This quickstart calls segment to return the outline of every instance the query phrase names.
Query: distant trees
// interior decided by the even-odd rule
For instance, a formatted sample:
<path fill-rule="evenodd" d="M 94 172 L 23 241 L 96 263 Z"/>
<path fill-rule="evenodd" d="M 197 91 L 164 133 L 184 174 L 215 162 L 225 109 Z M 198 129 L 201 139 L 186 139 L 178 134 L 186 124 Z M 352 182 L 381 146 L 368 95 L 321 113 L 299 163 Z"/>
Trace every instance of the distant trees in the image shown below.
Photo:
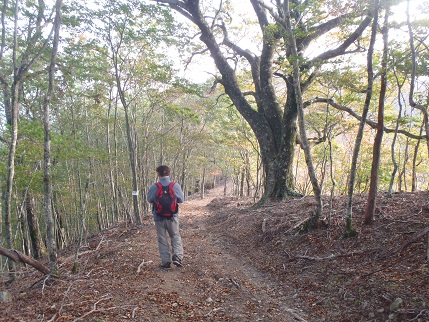
<path fill-rule="evenodd" d="M 177 76 L 163 49 L 179 42 L 172 38 L 178 31 L 167 11 L 154 6 L 117 1 L 101 8 L 63 7 L 63 23 L 60 36 L 54 25 L 58 27 L 54 7 L 43 7 L 30 3 L 3 7 L 3 35 L 0 72 L 4 101 L 2 105 L 0 136 L 0 185 L 2 192 L 2 243 L 6 249 L 16 249 L 28 256 L 39 258 L 48 250 L 51 261 L 55 265 L 55 251 L 71 244 L 76 244 L 76 260 L 89 234 L 122 221 L 138 222 L 137 218 L 148 215 L 150 210 L 145 200 L 148 186 L 156 180 L 155 169 L 161 160 L 172 167 L 174 179 L 180 180 L 187 193 L 194 192 L 195 183 L 201 180 L 200 166 L 205 163 L 207 181 L 211 182 L 220 169 L 216 162 L 220 157 L 211 138 L 215 129 L 207 126 L 208 121 L 218 116 L 206 110 L 215 101 L 208 103 L 199 97 L 203 87 L 189 84 Z M 157 27 L 154 19 L 160 16 L 172 23 Z M 130 164 L 129 138 L 132 142 L 134 162 Z M 13 272 L 13 261 L 9 260 L 9 270 Z M 126 17 L 122 22 L 119 18 L 121 13 Z M 127 116 L 122 103 L 127 104 Z M 137 206 L 132 200 L 137 197 Z M 55 55 L 56 43 L 59 51 Z M 122 45 L 115 47 L 117 41 Z M 105 11 L 110 8 L 108 16 Z"/>

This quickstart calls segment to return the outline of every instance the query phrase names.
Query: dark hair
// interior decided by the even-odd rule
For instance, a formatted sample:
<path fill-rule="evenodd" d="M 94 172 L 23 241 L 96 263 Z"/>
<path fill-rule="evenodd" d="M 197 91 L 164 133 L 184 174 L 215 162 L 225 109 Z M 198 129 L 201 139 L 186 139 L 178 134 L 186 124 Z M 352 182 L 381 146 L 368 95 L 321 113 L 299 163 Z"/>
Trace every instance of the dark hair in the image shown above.
<path fill-rule="evenodd" d="M 156 171 L 160 177 L 162 177 L 169 176 L 170 174 L 170 169 L 169 167 L 165 165 L 163 165 L 159 166 L 156 170 Z"/>

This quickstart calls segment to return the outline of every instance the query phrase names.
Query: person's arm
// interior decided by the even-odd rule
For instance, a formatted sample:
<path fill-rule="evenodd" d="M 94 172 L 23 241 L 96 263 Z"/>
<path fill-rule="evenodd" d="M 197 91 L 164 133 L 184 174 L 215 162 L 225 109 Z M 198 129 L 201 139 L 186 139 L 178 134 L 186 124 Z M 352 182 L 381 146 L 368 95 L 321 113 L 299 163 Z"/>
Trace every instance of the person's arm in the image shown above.
<path fill-rule="evenodd" d="M 184 201 L 184 195 L 180 185 L 176 182 L 173 187 L 174 190 L 176 195 L 177 201 L 179 203 L 183 203 Z"/>
<path fill-rule="evenodd" d="M 156 198 L 156 194 L 158 190 L 158 188 L 156 184 L 152 184 L 154 185 L 151 185 L 148 191 L 147 200 L 150 203 L 155 203 Z"/>

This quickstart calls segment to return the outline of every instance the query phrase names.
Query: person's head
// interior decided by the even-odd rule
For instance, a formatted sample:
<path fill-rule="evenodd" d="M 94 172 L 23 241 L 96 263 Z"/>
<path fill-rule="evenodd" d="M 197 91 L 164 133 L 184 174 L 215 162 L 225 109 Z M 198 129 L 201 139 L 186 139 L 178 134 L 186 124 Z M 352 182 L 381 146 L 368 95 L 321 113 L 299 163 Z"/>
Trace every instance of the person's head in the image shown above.
<path fill-rule="evenodd" d="M 170 169 L 169 167 L 165 165 L 163 165 L 159 166 L 156 170 L 156 171 L 159 177 L 165 177 L 170 175 Z"/>

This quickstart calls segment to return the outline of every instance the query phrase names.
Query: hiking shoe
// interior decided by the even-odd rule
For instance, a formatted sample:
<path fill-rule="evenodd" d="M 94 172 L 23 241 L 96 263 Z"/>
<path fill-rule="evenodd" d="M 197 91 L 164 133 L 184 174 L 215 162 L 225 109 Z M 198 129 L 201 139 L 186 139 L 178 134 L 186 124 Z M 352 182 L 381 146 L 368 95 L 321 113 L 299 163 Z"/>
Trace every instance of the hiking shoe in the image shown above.
<path fill-rule="evenodd" d="M 167 263 L 161 263 L 160 268 L 165 270 L 169 270 L 171 267 L 171 263 L 169 262 L 165 262 Z"/>
<path fill-rule="evenodd" d="M 177 266 L 178 267 L 183 267 L 182 261 L 181 260 L 177 255 L 173 255 L 172 260 L 173 260 L 173 264 Z"/>

